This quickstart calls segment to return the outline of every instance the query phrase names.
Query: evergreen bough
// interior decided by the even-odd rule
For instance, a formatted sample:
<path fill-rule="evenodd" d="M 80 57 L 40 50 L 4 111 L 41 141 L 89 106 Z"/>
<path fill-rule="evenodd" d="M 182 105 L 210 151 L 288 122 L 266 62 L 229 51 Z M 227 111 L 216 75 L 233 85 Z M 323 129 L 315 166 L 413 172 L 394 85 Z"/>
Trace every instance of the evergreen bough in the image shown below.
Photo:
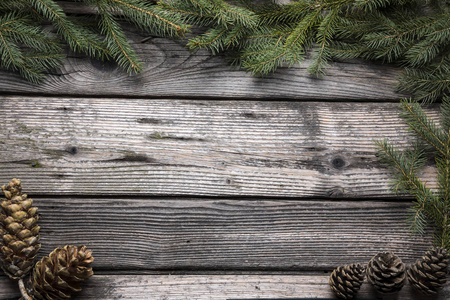
<path fill-rule="evenodd" d="M 273 72 L 280 66 L 291 66 L 301 62 L 307 56 L 312 57 L 307 71 L 316 76 L 323 76 L 328 63 L 334 59 L 350 59 L 359 58 L 399 64 L 405 69 L 398 88 L 413 94 L 417 100 L 432 101 L 450 94 L 450 0 L 298 0 L 283 4 L 273 0 L 161 0 L 156 4 L 150 0 L 71 0 L 94 9 L 97 13 L 90 17 L 66 14 L 54 0 L 2 0 L 0 4 L 0 68 L 19 72 L 30 81 L 37 82 L 47 70 L 58 66 L 62 58 L 62 46 L 65 42 L 72 51 L 83 53 L 98 59 L 112 59 L 129 73 L 139 72 L 142 68 L 140 59 L 127 39 L 120 21 L 126 21 L 151 34 L 173 37 L 184 35 L 192 25 L 205 28 L 205 32 L 190 39 L 186 45 L 193 50 L 204 48 L 210 50 L 212 54 L 225 53 L 232 61 L 253 74 L 263 76 Z M 53 35 L 41 26 L 50 22 L 58 34 Z"/>
<path fill-rule="evenodd" d="M 79 4 L 95 9 L 98 13 L 90 17 L 71 15 L 66 14 L 55 0 L 1 0 L 0 5 L 0 67 L 12 71 L 18 71 L 24 77 L 33 82 L 38 82 L 47 70 L 57 67 L 63 58 L 62 49 L 64 42 L 73 52 L 82 53 L 97 59 L 112 59 L 121 67 L 129 73 L 139 72 L 141 68 L 141 61 L 128 41 L 119 21 L 123 20 L 132 23 L 138 28 L 153 34 L 171 36 L 182 35 L 187 29 L 186 25 L 180 24 L 159 7 L 150 1 L 140 0 L 81 0 Z M 41 25 L 51 23 L 56 32 L 56 36 Z"/>
<path fill-rule="evenodd" d="M 255 75 L 265 75 L 274 71 L 280 66 L 300 63 L 308 55 L 312 57 L 308 70 L 311 74 L 321 77 L 327 65 L 333 59 L 346 59 L 361 58 L 399 64 L 406 69 L 399 85 L 399 90 L 410 92 L 418 99 L 431 102 L 450 92 L 450 1 L 444 0 L 299 0 L 280 5 L 270 0 L 254 1 L 243 0 L 235 1 L 211 0 L 162 0 L 159 4 L 162 8 L 183 19 L 185 24 L 203 26 L 208 28 L 205 33 L 191 39 L 187 45 L 192 49 L 207 48 L 214 54 L 226 51 L 234 62 Z"/>
<path fill-rule="evenodd" d="M 407 100 L 402 100 L 401 105 L 402 110 L 401 116 L 418 139 L 416 143 L 409 149 L 402 151 L 386 140 L 378 142 L 379 151 L 378 155 L 384 162 L 390 166 L 394 173 L 395 179 L 392 186 L 394 191 L 398 193 L 408 193 L 414 197 L 414 203 L 409 220 L 412 230 L 419 233 L 423 234 L 428 225 L 434 229 L 434 246 L 450 250 L 450 97 L 443 97 L 440 114 L 440 125 L 436 124 L 431 118 L 426 115 L 422 107 L 417 101 Z M 418 173 L 425 165 L 429 154 L 433 155 L 436 164 L 438 185 L 436 189 L 431 189 L 421 180 Z"/>

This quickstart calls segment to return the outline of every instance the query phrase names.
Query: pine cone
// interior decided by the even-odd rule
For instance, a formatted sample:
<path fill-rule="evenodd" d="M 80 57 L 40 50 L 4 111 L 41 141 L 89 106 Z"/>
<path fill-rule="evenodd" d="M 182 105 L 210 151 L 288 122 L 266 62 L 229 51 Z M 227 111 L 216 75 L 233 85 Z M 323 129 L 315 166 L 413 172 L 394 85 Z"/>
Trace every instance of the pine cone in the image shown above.
<path fill-rule="evenodd" d="M 443 287 L 446 282 L 447 273 L 447 269 L 449 261 L 447 250 L 442 248 L 433 248 L 425 253 L 425 255 L 421 259 L 417 260 L 415 264 L 410 267 L 407 273 L 410 284 L 417 289 L 425 294 L 430 295 L 435 294 Z"/>
<path fill-rule="evenodd" d="M 391 293 L 398 292 L 403 286 L 405 282 L 406 274 L 406 269 L 405 265 L 400 258 L 391 252 L 380 252 L 372 258 L 369 262 L 366 270 L 367 274 L 368 281 L 373 284 L 377 291 L 384 293 Z"/>
<path fill-rule="evenodd" d="M 364 268 L 359 264 L 354 264 L 341 267 L 335 269 L 330 276 L 329 281 L 331 288 L 337 297 L 344 299 L 353 299 L 356 294 L 359 290 L 363 282 L 364 278 Z"/>
<path fill-rule="evenodd" d="M 0 254 L 0 258 L 4 272 L 12 279 L 19 279 L 24 277 L 31 270 L 35 258 L 41 246 L 39 240 L 39 232 L 40 228 L 37 224 L 38 218 L 37 211 L 37 207 L 33 207 L 33 200 L 27 198 L 27 194 L 22 194 L 21 181 L 17 179 L 13 179 L 8 185 L 1 187 L 7 199 L 2 199 L 0 217 L 0 235 L 2 238 L 2 242 Z"/>
<path fill-rule="evenodd" d="M 32 292 L 34 299 L 44 299 L 48 300 L 65 299 L 71 299 L 71 293 L 81 291 L 82 282 L 92 276 L 93 272 L 90 265 L 94 260 L 91 250 L 88 250 L 86 246 L 77 246 L 67 245 L 62 248 L 57 248 L 47 257 L 42 258 L 36 265 L 34 271 L 32 281 Z"/>

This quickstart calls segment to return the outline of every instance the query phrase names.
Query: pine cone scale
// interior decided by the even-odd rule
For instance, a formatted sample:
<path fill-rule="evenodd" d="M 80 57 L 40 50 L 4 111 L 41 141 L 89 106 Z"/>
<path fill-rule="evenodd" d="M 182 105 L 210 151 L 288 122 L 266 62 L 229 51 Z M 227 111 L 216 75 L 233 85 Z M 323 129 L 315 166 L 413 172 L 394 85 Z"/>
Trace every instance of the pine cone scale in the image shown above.
<path fill-rule="evenodd" d="M 329 279 L 330 286 L 335 295 L 340 298 L 345 299 L 351 299 L 355 296 L 359 289 L 364 279 L 364 268 L 359 264 L 354 264 L 347 266 L 339 267 L 332 272 Z"/>
<path fill-rule="evenodd" d="M 399 257 L 391 252 L 380 252 L 371 259 L 368 264 L 367 269 L 367 276 L 370 283 L 381 293 L 393 293 L 399 291 L 403 287 L 406 277 L 406 268 L 404 264 Z"/>
<path fill-rule="evenodd" d="M 13 179 L 7 186 L 1 186 L 6 199 L 2 199 L 0 215 L 0 234 L 2 238 L 0 252 L 0 259 L 2 263 L 2 267 L 5 272 L 10 278 L 15 279 L 23 278 L 31 270 L 35 258 L 40 248 L 39 237 L 39 226 L 37 226 L 38 217 L 37 212 L 37 208 L 32 206 L 33 202 L 27 195 L 22 193 L 21 180 Z"/>
<path fill-rule="evenodd" d="M 14 241 L 10 243 L 9 242 L 9 246 L 13 251 L 14 252 L 18 253 L 28 245 L 25 242 L 21 241 Z"/>
<path fill-rule="evenodd" d="M 28 236 L 30 237 L 26 237 L 22 240 L 29 246 L 30 245 L 36 244 L 39 240 L 37 237 L 33 236 Z M 21 234 L 17 235 L 20 236 L 20 235 Z M 31 235 L 31 232 L 30 233 Z"/>
<path fill-rule="evenodd" d="M 94 274 L 90 265 L 93 261 L 92 252 L 84 246 L 66 246 L 63 248 L 57 248 L 47 257 L 42 258 L 36 265 L 33 275 L 32 284 L 33 294 L 36 299 L 69 299 L 71 293 L 81 291 L 81 283 Z"/>
<path fill-rule="evenodd" d="M 14 223 L 12 219 L 7 219 L 9 220 L 5 220 L 5 223 L 9 225 L 6 226 L 7 231 L 14 235 L 17 235 L 23 228 L 24 227 L 20 224 L 15 222 Z"/>
<path fill-rule="evenodd" d="M 409 281 L 414 288 L 427 295 L 432 295 L 437 293 L 441 289 L 442 289 L 447 279 L 447 269 L 449 260 L 447 250 L 440 248 L 433 248 L 425 253 L 425 254 L 421 259 L 417 260 L 415 264 L 410 267 L 407 273 Z"/>

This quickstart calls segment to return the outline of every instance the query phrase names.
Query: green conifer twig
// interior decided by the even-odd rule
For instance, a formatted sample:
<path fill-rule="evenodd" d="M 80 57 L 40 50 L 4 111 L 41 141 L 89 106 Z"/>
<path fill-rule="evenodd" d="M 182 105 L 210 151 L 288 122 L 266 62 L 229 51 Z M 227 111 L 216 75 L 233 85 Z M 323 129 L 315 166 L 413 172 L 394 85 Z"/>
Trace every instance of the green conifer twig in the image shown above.
<path fill-rule="evenodd" d="M 434 229 L 434 245 L 450 249 L 450 132 L 448 119 L 440 126 L 436 125 L 424 112 L 421 106 L 416 101 L 406 100 L 401 101 L 402 113 L 399 114 L 419 140 L 413 148 L 402 152 L 385 140 L 376 142 L 379 150 L 377 154 L 382 161 L 391 167 L 394 172 L 395 180 L 392 185 L 394 191 L 398 193 L 407 193 L 415 197 L 414 206 L 409 220 L 413 231 L 423 234 L 427 225 L 431 225 Z M 437 170 L 438 186 L 436 192 L 426 186 L 417 174 L 426 163 L 426 152 L 434 153 Z M 446 96 L 441 107 L 441 116 L 444 120 L 450 113 L 450 99 Z"/>
<path fill-rule="evenodd" d="M 57 59 L 51 60 L 56 52 L 61 53 L 61 47 L 56 51 L 37 47 L 37 41 L 32 43 L 31 28 L 42 32 L 44 45 L 51 35 L 40 28 L 40 24 L 47 19 L 52 22 L 62 40 L 75 52 L 80 52 L 99 59 L 112 59 L 131 74 L 142 69 L 139 58 L 128 40 L 120 22 L 127 21 L 139 28 L 152 34 L 174 37 L 182 35 L 192 26 L 206 27 L 206 31 L 189 40 L 187 46 L 194 50 L 205 48 L 216 54 L 224 52 L 229 53 L 232 61 L 253 74 L 263 76 L 274 71 L 281 66 L 291 66 L 304 60 L 308 53 L 312 53 L 312 59 L 308 71 L 315 76 L 323 76 L 328 63 L 334 59 L 349 59 L 360 58 L 395 63 L 405 68 L 398 90 L 408 92 L 424 102 L 435 100 L 450 94 L 450 7 L 448 0 L 294 0 L 286 4 L 277 4 L 271 0 L 252 1 L 246 0 L 160 0 L 158 4 L 144 0 L 76 0 L 82 5 L 89 5 L 98 11 L 97 22 L 88 26 L 80 25 L 76 15 L 67 15 L 54 0 L 3 0 L 0 4 L 0 23 L 15 15 L 25 18 L 20 22 L 27 25 L 15 30 L 0 26 L 0 67 L 20 72 L 30 80 L 37 81 L 47 69 L 59 64 Z M 22 60 L 28 50 L 48 55 L 49 60 Z"/>
<path fill-rule="evenodd" d="M 97 9 L 98 13 L 97 22 L 82 26 L 77 15 L 68 16 L 55 0 L 3 0 L 0 4 L 0 68 L 19 72 L 27 79 L 33 82 L 39 82 L 43 77 L 45 72 L 59 66 L 63 57 L 62 44 L 67 44 L 72 51 L 83 53 L 96 59 L 113 59 L 121 67 L 131 74 L 142 70 L 141 62 L 132 46 L 130 45 L 119 21 L 125 20 L 133 24 L 140 29 L 158 35 L 176 36 L 183 35 L 188 29 L 188 25 L 182 24 L 181 19 L 175 18 L 159 7 L 148 1 L 142 0 L 79 0 L 80 5 L 87 5 Z M 49 20 L 57 31 L 57 37 L 41 28 L 41 23 Z"/>
<path fill-rule="evenodd" d="M 450 10 L 450 4 L 445 0 L 424 1 L 414 0 L 299 0 L 284 4 L 277 4 L 272 1 L 262 1 L 261 5 L 248 5 L 239 1 L 216 0 L 212 1 L 196 0 L 162 0 L 159 5 L 168 12 L 182 19 L 186 24 L 209 27 L 206 33 L 193 38 L 187 43 L 191 49 L 206 48 L 212 51 L 213 55 L 223 52 L 228 52 L 234 62 L 255 75 L 265 75 L 275 71 L 278 67 L 300 63 L 308 53 L 312 51 L 312 60 L 308 70 L 314 76 L 324 76 L 327 64 L 334 59 L 346 59 L 361 58 L 399 64 L 406 69 L 399 85 L 399 90 L 414 94 L 416 98 L 425 101 L 433 101 L 450 93 L 450 21 L 448 17 Z M 225 7 L 237 9 L 241 8 L 242 14 L 249 19 L 257 18 L 258 27 L 244 25 L 243 30 L 237 29 L 238 21 L 227 17 L 227 11 L 216 7 Z M 227 35 L 233 30 L 238 33 L 231 44 Z"/>

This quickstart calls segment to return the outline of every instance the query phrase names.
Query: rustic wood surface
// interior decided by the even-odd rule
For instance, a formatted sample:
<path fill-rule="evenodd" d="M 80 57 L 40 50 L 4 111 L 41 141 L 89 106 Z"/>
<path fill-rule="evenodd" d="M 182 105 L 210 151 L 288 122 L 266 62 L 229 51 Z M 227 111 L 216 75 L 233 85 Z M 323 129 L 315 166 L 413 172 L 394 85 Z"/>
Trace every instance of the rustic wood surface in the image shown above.
<path fill-rule="evenodd" d="M 374 141 L 386 138 L 401 146 L 406 146 L 408 135 L 405 124 L 398 118 L 398 103 L 338 103 L 328 102 L 230 101 L 160 100 L 91 98 L 3 97 L 0 103 L 0 155 L 1 159 L 0 182 L 7 183 L 13 176 L 22 179 L 29 194 L 50 195 L 144 195 L 238 196 L 351 198 L 372 197 L 393 197 L 388 185 L 393 176 L 375 157 L 376 147 Z M 434 168 L 426 168 L 423 177 L 431 186 L 435 180 Z M 437 109 L 427 109 L 430 115 L 436 117 Z"/>
<path fill-rule="evenodd" d="M 243 270 L 329 271 L 340 265 L 356 262 L 366 263 L 379 251 L 392 250 L 407 263 L 413 263 L 431 245 L 429 237 L 413 236 L 408 232 L 406 222 L 411 202 L 373 201 L 266 200 L 218 199 L 213 200 L 184 198 L 177 199 L 140 198 L 57 198 L 34 198 L 35 204 L 39 207 L 42 245 L 40 256 L 46 255 L 55 248 L 67 244 L 85 244 L 95 252 L 94 268 L 104 270 L 139 270 L 143 272 L 163 271 L 170 272 L 184 270 L 226 270 L 230 271 Z"/>
<path fill-rule="evenodd" d="M 365 263 L 380 250 L 392 250 L 409 265 L 431 245 L 430 237 L 412 236 L 405 225 L 411 199 L 392 194 L 388 187 L 393 175 L 376 158 L 374 140 L 387 138 L 404 148 L 412 139 L 398 115 L 398 100 L 405 95 L 395 92 L 400 70 L 395 67 L 358 61 L 332 63 L 323 80 L 306 75 L 309 60 L 290 69 L 282 68 L 268 78 L 257 78 L 228 64 L 223 56 L 211 57 L 207 51 L 189 52 L 184 45 L 186 40 L 171 40 L 137 33 L 127 26 L 127 36 L 144 62 L 145 69 L 140 75 L 128 76 L 113 64 L 100 62 L 71 53 L 61 70 L 53 71 L 41 85 L 32 85 L 14 74 L 0 71 L 0 183 L 4 184 L 14 177 L 21 178 L 25 190 L 39 205 L 42 248 L 39 258 L 63 244 L 85 244 L 95 252 L 94 275 L 76 299 L 227 300 L 333 298 L 328 283 L 329 272 L 338 265 L 356 262 Z M 397 297 L 381 297 L 365 282 L 357 299 L 424 300 L 407 285 Z M 0 300 L 16 299 L 20 296 L 16 284 L 0 275 Z M 420 174 L 429 186 L 435 186 L 435 169 L 430 165 Z M 450 283 L 432 300 L 450 299 Z M 66 3 L 65 10 L 88 14 L 72 3 Z M 436 120 L 438 106 L 425 109 Z"/>
<path fill-rule="evenodd" d="M 187 40 L 174 40 L 137 34 L 135 29 L 127 27 L 127 36 L 143 62 L 144 70 L 141 74 L 129 76 L 112 63 L 97 61 L 70 54 L 61 70 L 55 71 L 40 85 L 33 85 L 22 79 L 19 75 L 0 71 L 0 93 L 14 94 L 88 96 L 147 97 L 191 98 L 250 99 L 313 99 L 337 101 L 365 100 L 398 100 L 402 95 L 395 92 L 398 77 L 400 73 L 399 69 L 382 65 L 369 64 L 358 61 L 331 64 L 324 79 L 313 78 L 305 72 L 309 65 L 308 59 L 300 66 L 279 69 L 274 75 L 263 78 L 255 77 L 230 65 L 222 56 L 212 57 L 205 49 L 192 54 L 185 46 Z"/>
<path fill-rule="evenodd" d="M 134 299 L 169 300 L 188 300 L 192 299 L 203 300 L 232 300 L 283 299 L 290 300 L 313 299 L 335 299 L 328 285 L 328 275 L 307 275 L 287 276 L 277 275 L 273 276 L 265 275 L 216 275 L 212 276 L 170 275 L 97 275 L 88 280 L 83 290 L 75 299 L 81 300 L 88 299 Z M 363 284 L 356 300 L 360 299 L 373 300 L 377 299 L 392 300 L 444 300 L 450 298 L 450 285 L 446 286 L 437 297 L 421 297 L 407 284 L 397 296 L 376 295 L 372 288 L 367 282 Z M 0 276 L 0 299 L 17 299 L 20 295 L 17 289 L 12 287 L 10 280 Z"/>

